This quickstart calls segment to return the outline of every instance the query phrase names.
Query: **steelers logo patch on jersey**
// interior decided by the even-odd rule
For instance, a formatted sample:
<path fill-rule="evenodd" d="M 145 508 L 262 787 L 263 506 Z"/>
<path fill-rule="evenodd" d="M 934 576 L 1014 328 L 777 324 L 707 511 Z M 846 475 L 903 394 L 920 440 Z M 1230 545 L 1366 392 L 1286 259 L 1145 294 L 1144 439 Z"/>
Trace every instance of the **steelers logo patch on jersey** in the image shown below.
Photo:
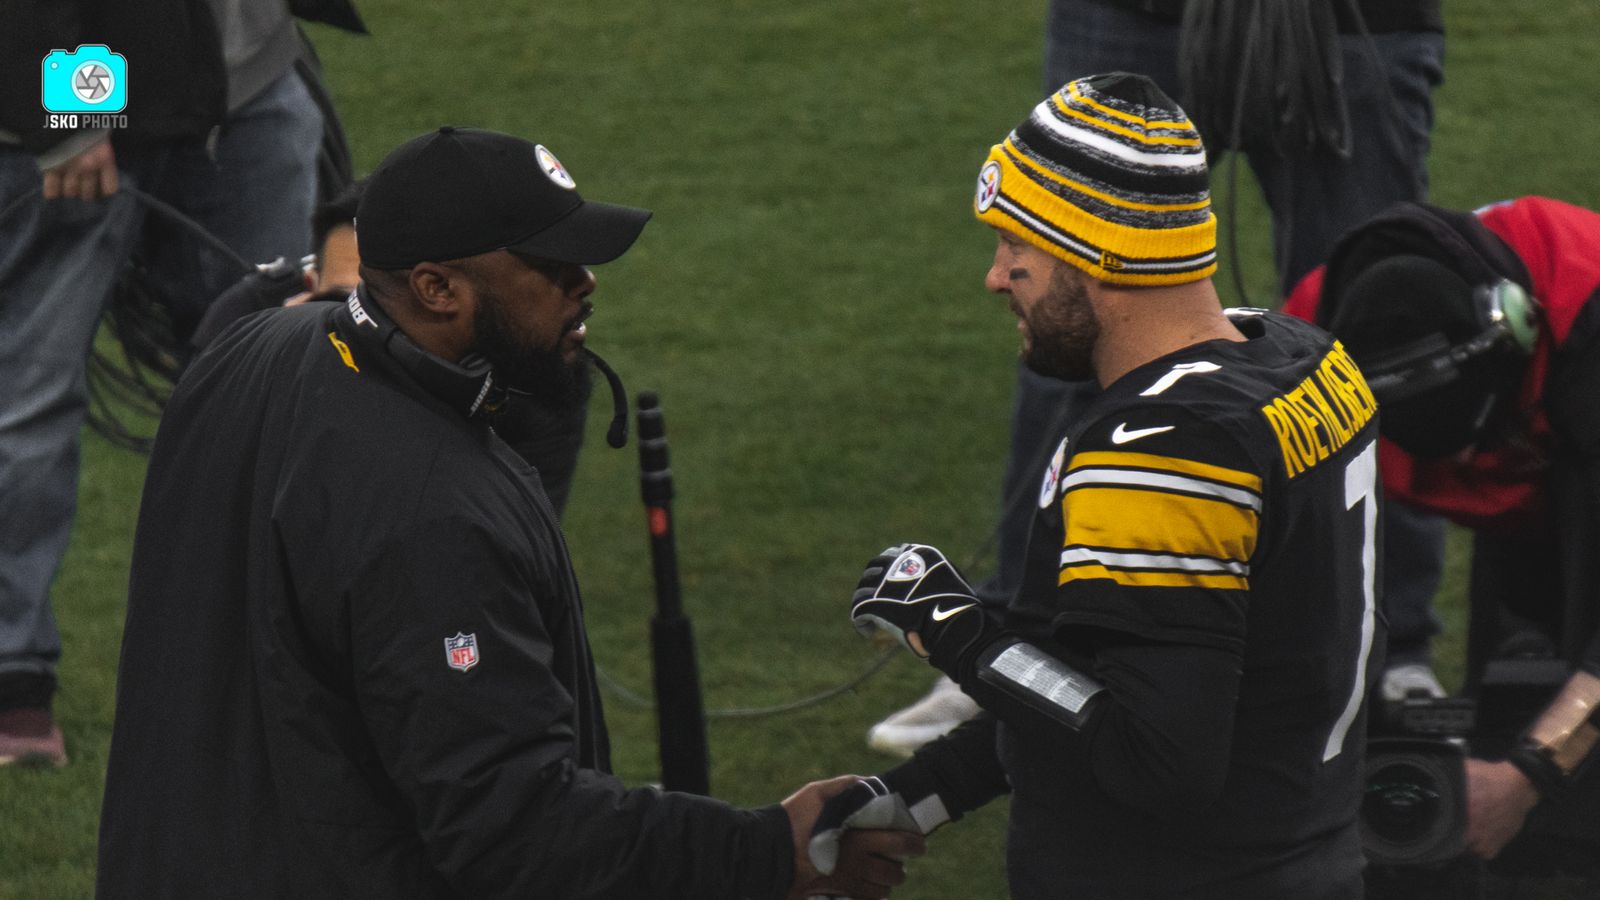
<path fill-rule="evenodd" d="M 1038 503 L 1039 509 L 1045 509 L 1054 501 L 1062 470 L 1065 460 L 1068 438 L 1063 438 L 1055 452 L 1045 474 L 1041 488 Z"/>

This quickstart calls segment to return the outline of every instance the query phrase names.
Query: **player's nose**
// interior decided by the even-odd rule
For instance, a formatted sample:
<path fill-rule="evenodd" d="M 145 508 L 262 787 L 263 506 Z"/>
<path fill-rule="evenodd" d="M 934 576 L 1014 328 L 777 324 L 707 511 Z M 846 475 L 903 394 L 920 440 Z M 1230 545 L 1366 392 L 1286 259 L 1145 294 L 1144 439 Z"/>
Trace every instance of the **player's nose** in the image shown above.
<path fill-rule="evenodd" d="M 985 277 L 985 288 L 991 293 L 1009 293 L 1010 285 L 1009 266 L 1003 264 L 997 255 Z"/>

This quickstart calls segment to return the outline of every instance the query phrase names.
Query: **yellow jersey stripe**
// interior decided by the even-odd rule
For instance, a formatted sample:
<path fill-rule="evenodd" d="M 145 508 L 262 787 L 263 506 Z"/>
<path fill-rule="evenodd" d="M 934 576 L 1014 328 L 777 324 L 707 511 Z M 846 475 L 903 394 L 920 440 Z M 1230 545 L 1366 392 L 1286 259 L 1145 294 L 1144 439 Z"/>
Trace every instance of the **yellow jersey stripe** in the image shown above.
<path fill-rule="evenodd" d="M 1224 574 L 1207 574 L 1180 572 L 1131 572 L 1086 565 L 1061 570 L 1058 585 L 1065 585 L 1078 579 L 1109 579 L 1120 585 L 1132 587 L 1167 587 L 1230 590 L 1249 590 L 1248 577 Z"/>
<path fill-rule="evenodd" d="M 1259 524 L 1257 512 L 1220 500 L 1141 489 L 1090 487 L 1070 491 L 1063 496 L 1062 507 L 1065 525 L 1064 547 L 1112 548 L 1129 553 L 1166 554 L 1247 563 L 1254 554 Z"/>
<path fill-rule="evenodd" d="M 1207 479 L 1241 487 L 1259 494 L 1262 486 L 1261 477 L 1251 473 L 1180 458 L 1152 454 L 1114 451 L 1087 451 L 1074 454 L 1068 472 L 1092 466 L 1125 467 L 1158 470 Z"/>

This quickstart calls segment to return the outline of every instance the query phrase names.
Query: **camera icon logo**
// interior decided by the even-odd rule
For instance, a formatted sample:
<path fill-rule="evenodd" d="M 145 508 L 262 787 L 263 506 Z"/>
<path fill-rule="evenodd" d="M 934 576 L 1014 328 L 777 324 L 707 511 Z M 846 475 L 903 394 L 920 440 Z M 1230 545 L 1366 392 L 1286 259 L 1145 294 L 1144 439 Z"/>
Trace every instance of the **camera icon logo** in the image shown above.
<path fill-rule="evenodd" d="M 42 60 L 41 83 L 42 103 L 46 111 L 62 113 L 118 113 L 125 109 L 127 102 L 127 59 L 103 44 L 81 44 L 72 54 L 62 50 L 53 50 Z"/>

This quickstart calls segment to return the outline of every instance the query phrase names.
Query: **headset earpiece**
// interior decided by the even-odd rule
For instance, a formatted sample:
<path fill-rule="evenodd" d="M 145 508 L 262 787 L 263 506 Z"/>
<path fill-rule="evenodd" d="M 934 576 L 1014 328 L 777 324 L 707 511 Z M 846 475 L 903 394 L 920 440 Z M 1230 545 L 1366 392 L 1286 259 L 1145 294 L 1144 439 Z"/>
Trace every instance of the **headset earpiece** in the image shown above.
<path fill-rule="evenodd" d="M 1513 343 L 1524 355 L 1531 355 L 1537 342 L 1538 332 L 1537 302 L 1520 284 L 1509 279 L 1502 279 L 1486 288 L 1486 317 L 1490 326 L 1498 322 L 1503 324 Z"/>

